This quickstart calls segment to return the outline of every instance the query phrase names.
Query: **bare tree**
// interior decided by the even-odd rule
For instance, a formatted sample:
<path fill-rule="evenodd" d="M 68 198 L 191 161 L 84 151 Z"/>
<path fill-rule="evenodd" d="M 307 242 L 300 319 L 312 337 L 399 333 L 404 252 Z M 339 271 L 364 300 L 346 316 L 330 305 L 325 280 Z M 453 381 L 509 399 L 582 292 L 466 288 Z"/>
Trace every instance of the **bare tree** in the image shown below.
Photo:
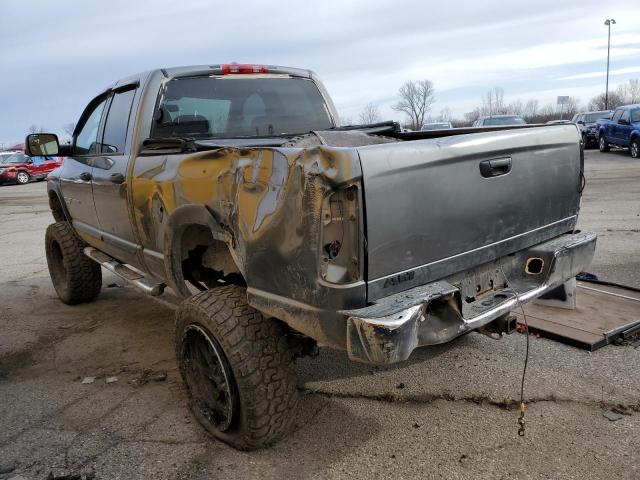
<path fill-rule="evenodd" d="M 562 117 L 570 118 L 574 116 L 579 110 L 579 99 L 575 97 L 569 97 L 568 101 L 565 104 L 561 110 L 562 114 Z"/>
<path fill-rule="evenodd" d="M 493 97 L 493 91 L 489 90 L 482 98 L 482 106 L 480 111 L 482 115 L 493 115 L 493 106 L 494 102 Z"/>
<path fill-rule="evenodd" d="M 524 108 L 523 115 L 526 118 L 531 117 L 535 117 L 537 114 L 539 106 L 539 103 L 537 99 L 531 99 L 529 100 L 528 100 Z"/>
<path fill-rule="evenodd" d="M 464 116 L 466 123 L 470 124 L 472 123 L 479 118 L 482 114 L 480 107 L 476 107 L 473 111 L 465 113 Z"/>
<path fill-rule="evenodd" d="M 426 116 L 430 110 L 432 105 L 435 100 L 434 95 L 434 84 L 429 80 L 419 80 L 417 81 L 407 81 L 399 90 L 400 100 L 392 108 L 396 111 L 406 114 L 408 118 L 408 124 L 411 129 L 418 130 L 422 127 Z"/>
<path fill-rule="evenodd" d="M 517 99 L 506 106 L 506 113 L 516 115 L 522 116 L 524 113 L 525 107 L 521 99 Z"/>
<path fill-rule="evenodd" d="M 446 108 L 441 109 L 437 119 L 438 122 L 449 122 L 453 119 L 453 115 L 451 109 L 448 107 L 444 107 Z"/>
<path fill-rule="evenodd" d="M 629 95 L 628 99 L 630 104 L 640 103 L 640 79 L 630 79 L 628 82 L 628 95 Z"/>
<path fill-rule="evenodd" d="M 69 136 L 73 136 L 74 130 L 75 132 L 76 123 L 74 122 L 69 122 L 71 123 L 67 123 L 62 126 L 63 131 L 69 135 Z"/>
<path fill-rule="evenodd" d="M 540 109 L 539 114 L 538 116 L 543 117 L 555 118 L 556 114 L 556 110 L 553 104 L 547 104 Z"/>
<path fill-rule="evenodd" d="M 29 127 L 29 133 L 33 134 L 38 133 L 43 133 L 45 132 L 45 128 L 42 126 L 40 126 L 33 124 Z"/>
<path fill-rule="evenodd" d="M 381 119 L 378 108 L 374 103 L 370 102 L 365 105 L 365 106 L 361 112 L 359 118 L 360 124 L 370 124 L 377 123 L 381 121 Z"/>
<path fill-rule="evenodd" d="M 596 111 L 608 109 L 614 109 L 624 104 L 625 103 L 622 97 L 616 92 L 610 92 L 608 96 L 608 104 L 605 108 L 605 93 L 603 92 L 590 100 L 588 104 L 588 110 L 592 111 Z"/>
<path fill-rule="evenodd" d="M 489 90 L 482 98 L 482 110 L 481 108 L 482 115 L 489 115 L 506 114 L 506 107 L 504 103 L 504 90 L 500 87 L 495 87 Z"/>
<path fill-rule="evenodd" d="M 622 99 L 623 103 L 627 104 L 631 104 L 640 103 L 640 79 L 631 79 L 625 84 L 621 85 L 617 88 L 615 93 Z"/>
<path fill-rule="evenodd" d="M 350 126 L 354 124 L 352 118 L 350 117 L 340 117 L 340 125 L 343 126 Z"/>

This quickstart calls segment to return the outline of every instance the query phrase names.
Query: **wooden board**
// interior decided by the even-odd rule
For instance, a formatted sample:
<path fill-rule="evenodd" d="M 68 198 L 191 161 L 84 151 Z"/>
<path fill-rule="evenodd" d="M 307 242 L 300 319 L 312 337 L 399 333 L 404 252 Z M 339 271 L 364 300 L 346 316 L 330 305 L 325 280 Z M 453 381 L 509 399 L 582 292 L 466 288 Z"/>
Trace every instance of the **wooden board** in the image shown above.
<path fill-rule="evenodd" d="M 616 287 L 606 286 L 583 282 L 577 282 L 576 295 L 577 307 L 573 310 L 569 310 L 530 303 L 524 305 L 530 330 L 546 337 L 592 351 L 609 343 L 619 336 L 621 332 L 631 327 L 635 324 L 640 324 L 640 293 Z M 522 314 L 519 308 L 512 312 L 518 317 L 518 323 L 523 323 Z"/>

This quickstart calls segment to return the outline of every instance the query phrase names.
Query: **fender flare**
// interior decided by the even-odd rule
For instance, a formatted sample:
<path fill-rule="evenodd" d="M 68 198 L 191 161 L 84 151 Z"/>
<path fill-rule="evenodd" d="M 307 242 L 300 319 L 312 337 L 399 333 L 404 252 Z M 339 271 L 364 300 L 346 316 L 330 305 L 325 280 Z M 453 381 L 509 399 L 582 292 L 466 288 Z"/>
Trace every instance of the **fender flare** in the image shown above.
<path fill-rule="evenodd" d="M 67 222 L 71 223 L 72 220 L 62 194 L 59 187 L 56 183 L 49 181 L 47 187 L 47 192 L 49 204 L 51 210 L 51 200 L 55 197 L 60 205 L 62 209 L 63 214 Z"/>
<path fill-rule="evenodd" d="M 179 207 L 171 214 L 164 228 L 164 254 L 165 270 L 172 289 L 184 297 L 188 297 L 190 294 L 184 285 L 185 281 L 182 271 L 181 250 L 182 236 L 187 228 L 196 225 L 208 228 L 214 239 L 224 242 L 232 253 L 233 237 L 229 230 L 224 229 L 214 214 L 206 206 L 193 204 Z"/>

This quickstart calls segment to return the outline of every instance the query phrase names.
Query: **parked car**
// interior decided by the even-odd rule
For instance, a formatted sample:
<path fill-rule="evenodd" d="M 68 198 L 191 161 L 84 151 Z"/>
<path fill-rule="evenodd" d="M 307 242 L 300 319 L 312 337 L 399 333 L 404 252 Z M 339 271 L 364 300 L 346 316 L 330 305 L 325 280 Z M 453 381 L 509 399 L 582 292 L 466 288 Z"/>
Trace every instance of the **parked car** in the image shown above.
<path fill-rule="evenodd" d="M 596 124 L 597 120 L 602 119 L 607 119 L 611 118 L 611 111 L 592 111 L 577 114 L 572 118 L 572 123 L 575 123 L 580 131 L 585 148 L 597 145 L 596 132 L 597 125 Z"/>
<path fill-rule="evenodd" d="M 608 152 L 611 146 L 625 147 L 629 148 L 632 158 L 640 158 L 640 104 L 617 107 L 610 120 L 606 119 L 597 120 L 597 130 L 598 144 L 601 152 Z"/>
<path fill-rule="evenodd" d="M 580 139 L 575 125 L 529 126 L 522 128 L 442 130 L 443 142 L 436 132 L 401 132 L 398 124 L 340 128 L 335 106 L 317 76 L 308 70 L 261 65 L 232 64 L 160 69 L 122 79 L 91 100 L 81 116 L 63 166 L 50 175 L 47 186 L 54 223 L 47 228 L 45 239 L 47 261 L 54 289 L 65 304 L 93 301 L 102 289 L 101 265 L 151 295 L 161 295 L 166 286 L 185 299 L 176 312 L 175 343 L 178 364 L 195 418 L 215 437 L 237 448 L 250 449 L 272 444 L 288 431 L 299 394 L 293 359 L 315 351 L 317 344 L 346 351 L 351 360 L 385 365 L 406 360 L 417 347 L 444 343 L 473 330 L 505 331 L 515 326 L 509 314 L 519 304 L 564 287 L 564 283 L 586 269 L 595 251 L 596 235 L 576 230 L 583 178 Z M 55 134 L 32 134 L 25 140 L 29 154 L 61 151 Z"/>
<path fill-rule="evenodd" d="M 490 116 L 483 116 L 479 118 L 473 123 L 472 127 L 504 126 L 526 125 L 526 121 L 522 117 L 515 115 L 494 115 Z"/>
<path fill-rule="evenodd" d="M 53 157 L 45 156 L 32 158 L 19 152 L 8 155 L 0 155 L 0 184 L 11 183 L 25 184 L 33 180 L 44 180 L 49 173 L 60 166 L 62 161 L 62 157 Z"/>
<path fill-rule="evenodd" d="M 449 129 L 453 128 L 451 122 L 434 122 L 432 123 L 427 123 L 422 126 L 421 130 L 424 131 L 436 130 Z"/>

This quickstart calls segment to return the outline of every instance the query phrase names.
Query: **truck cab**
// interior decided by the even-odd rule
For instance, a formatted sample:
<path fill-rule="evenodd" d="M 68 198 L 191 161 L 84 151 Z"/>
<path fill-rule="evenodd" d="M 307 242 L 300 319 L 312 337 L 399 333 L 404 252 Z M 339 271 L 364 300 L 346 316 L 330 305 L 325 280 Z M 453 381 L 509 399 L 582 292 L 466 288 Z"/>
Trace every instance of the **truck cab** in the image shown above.
<path fill-rule="evenodd" d="M 599 151 L 608 152 L 611 146 L 628 148 L 632 158 L 640 158 L 640 104 L 622 106 L 616 108 L 612 115 L 610 120 L 599 120 L 597 124 L 598 139 Z"/>

